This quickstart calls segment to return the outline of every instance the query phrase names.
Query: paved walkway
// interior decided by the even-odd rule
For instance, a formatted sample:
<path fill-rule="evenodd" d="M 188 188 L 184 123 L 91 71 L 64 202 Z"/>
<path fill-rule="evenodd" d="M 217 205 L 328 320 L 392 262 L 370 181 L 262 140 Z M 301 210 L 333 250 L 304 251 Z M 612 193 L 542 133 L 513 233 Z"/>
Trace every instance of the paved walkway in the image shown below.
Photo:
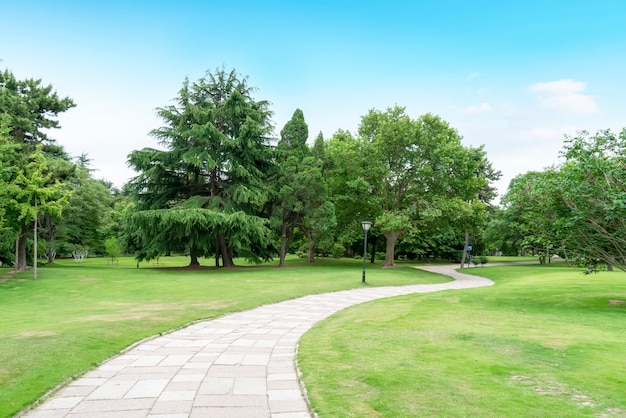
<path fill-rule="evenodd" d="M 195 417 L 235 417 L 309 418 L 311 414 L 299 383 L 295 362 L 297 344 L 301 336 L 317 322 L 347 307 L 377 299 L 403 295 L 493 285 L 491 280 L 455 272 L 456 265 L 419 267 L 426 270 L 452 276 L 456 281 L 439 284 L 412 285 L 395 287 L 371 287 L 303 297 L 224 316 L 214 320 L 197 323 L 183 329 L 140 343 L 73 382 L 25 416 L 32 418 L 73 417 L 106 418 L 158 417 L 162 418 Z"/>

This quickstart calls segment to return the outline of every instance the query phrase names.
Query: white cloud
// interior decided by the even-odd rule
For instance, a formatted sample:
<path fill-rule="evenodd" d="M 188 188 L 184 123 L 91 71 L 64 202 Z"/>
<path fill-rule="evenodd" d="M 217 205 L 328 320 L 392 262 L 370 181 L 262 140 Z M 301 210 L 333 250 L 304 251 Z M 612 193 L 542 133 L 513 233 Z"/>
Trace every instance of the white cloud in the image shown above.
<path fill-rule="evenodd" d="M 467 107 L 459 109 L 460 113 L 465 114 L 469 114 L 486 113 L 491 112 L 492 108 L 490 104 L 485 102 L 479 105 L 471 105 Z"/>
<path fill-rule="evenodd" d="M 556 80 L 558 81 L 536 83 L 530 86 L 528 91 L 539 94 L 535 97 L 539 103 L 544 109 L 561 111 L 567 113 L 594 113 L 598 111 L 594 98 L 588 95 L 582 94 L 587 85 L 585 82 L 575 81 L 570 79 Z"/>

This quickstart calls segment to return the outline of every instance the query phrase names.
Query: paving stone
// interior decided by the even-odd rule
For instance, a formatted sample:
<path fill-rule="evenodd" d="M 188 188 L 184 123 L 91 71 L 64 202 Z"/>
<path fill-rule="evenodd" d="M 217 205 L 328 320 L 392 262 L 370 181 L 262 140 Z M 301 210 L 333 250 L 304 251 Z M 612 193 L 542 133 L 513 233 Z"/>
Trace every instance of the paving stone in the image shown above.
<path fill-rule="evenodd" d="M 141 380 L 135 383 L 125 396 L 126 399 L 141 398 L 151 398 L 158 397 L 167 385 L 169 381 L 168 379 L 151 379 L 149 380 Z"/>
<path fill-rule="evenodd" d="M 201 384 L 198 390 L 198 394 L 207 395 L 225 395 L 231 392 L 234 386 L 235 381 L 235 377 L 222 377 L 220 378 L 216 377 L 214 378 L 206 378 Z"/>
<path fill-rule="evenodd" d="M 109 381 L 94 390 L 86 399 L 122 399 L 127 392 L 134 386 L 136 382 L 128 380 L 129 381 L 119 380 L 112 380 L 114 381 Z"/>
<path fill-rule="evenodd" d="M 271 416 L 269 408 L 265 407 L 200 407 L 198 408 L 194 408 L 190 416 L 192 418 L 205 418 L 209 417 L 212 418 L 262 418 Z"/>
<path fill-rule="evenodd" d="M 236 378 L 234 384 L 232 392 L 235 395 L 265 395 L 267 392 L 266 378 Z"/>

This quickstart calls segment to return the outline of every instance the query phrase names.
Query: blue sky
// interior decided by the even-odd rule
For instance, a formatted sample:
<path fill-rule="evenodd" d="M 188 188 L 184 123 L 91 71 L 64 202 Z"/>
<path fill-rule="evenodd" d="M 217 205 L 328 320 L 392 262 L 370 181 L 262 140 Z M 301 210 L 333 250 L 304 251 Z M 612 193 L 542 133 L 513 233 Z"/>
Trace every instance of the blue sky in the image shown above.
<path fill-rule="evenodd" d="M 249 76 L 249 84 L 258 88 L 255 98 L 271 101 L 277 134 L 298 107 L 303 110 L 312 139 L 321 131 L 327 139 L 339 129 L 356 131 L 360 118 L 369 110 L 402 105 L 413 118 L 428 112 L 438 114 L 459 131 L 467 145 L 484 145 L 495 168 L 504 174 L 498 186 L 502 193 L 514 175 L 556 164 L 565 134 L 603 129 L 620 130 L 625 127 L 626 89 L 624 74 L 626 55 L 626 2 L 620 1 L 399 1 L 188 1 L 0 1 L 3 18 L 0 27 L 0 68 L 8 68 L 19 78 L 40 78 L 53 85 L 60 95 L 72 97 L 78 106 L 60 117 L 62 128 L 52 134 L 71 154 L 88 153 L 97 177 L 103 177 L 120 186 L 135 174 L 126 167 L 126 156 L 133 150 L 158 145 L 147 133 L 161 124 L 153 109 L 170 104 L 187 76 L 194 81 L 216 67 L 235 68 L 240 74 Z"/>

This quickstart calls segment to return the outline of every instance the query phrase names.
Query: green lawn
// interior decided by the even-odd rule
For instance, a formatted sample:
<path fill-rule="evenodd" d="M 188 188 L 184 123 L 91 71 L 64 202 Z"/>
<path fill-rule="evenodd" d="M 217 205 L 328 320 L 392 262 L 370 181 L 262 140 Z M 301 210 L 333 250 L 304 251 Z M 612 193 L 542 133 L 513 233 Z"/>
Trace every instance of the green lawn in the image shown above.
<path fill-rule="evenodd" d="M 187 258 L 163 257 L 156 263 L 142 263 L 138 269 L 133 259 L 123 258 L 117 263 L 110 263 L 105 259 L 87 259 L 82 265 L 70 260 L 59 260 L 54 265 L 38 268 L 38 280 L 32 280 L 32 271 L 22 273 L 15 279 L 9 269 L 0 269 L 0 417 L 11 416 L 63 381 L 82 374 L 136 341 L 177 328 L 196 320 L 215 317 L 227 313 L 304 295 L 361 287 L 361 261 L 325 259 L 310 265 L 292 257 L 285 269 L 278 269 L 275 264 L 226 270 L 165 268 L 188 264 Z M 384 270 L 368 264 L 367 286 L 400 285 L 415 283 L 440 283 L 448 279 L 407 267 Z M 203 260 L 203 264 L 210 265 L 211 261 Z"/>
<path fill-rule="evenodd" d="M 626 416 L 626 273 L 606 272 L 584 276 L 577 268 L 568 269 L 563 263 L 541 266 L 515 266 L 468 269 L 463 272 L 485 275 L 497 283 L 492 287 L 414 295 L 376 301 L 344 310 L 316 326 L 304 336 L 300 344 L 298 360 L 312 405 L 320 417 L 407 417 L 424 416 L 447 417 L 559 417 Z"/>
<path fill-rule="evenodd" d="M 521 262 L 527 262 L 529 261 L 538 262 L 539 260 L 537 256 L 488 256 L 489 263 L 498 263 Z"/>

